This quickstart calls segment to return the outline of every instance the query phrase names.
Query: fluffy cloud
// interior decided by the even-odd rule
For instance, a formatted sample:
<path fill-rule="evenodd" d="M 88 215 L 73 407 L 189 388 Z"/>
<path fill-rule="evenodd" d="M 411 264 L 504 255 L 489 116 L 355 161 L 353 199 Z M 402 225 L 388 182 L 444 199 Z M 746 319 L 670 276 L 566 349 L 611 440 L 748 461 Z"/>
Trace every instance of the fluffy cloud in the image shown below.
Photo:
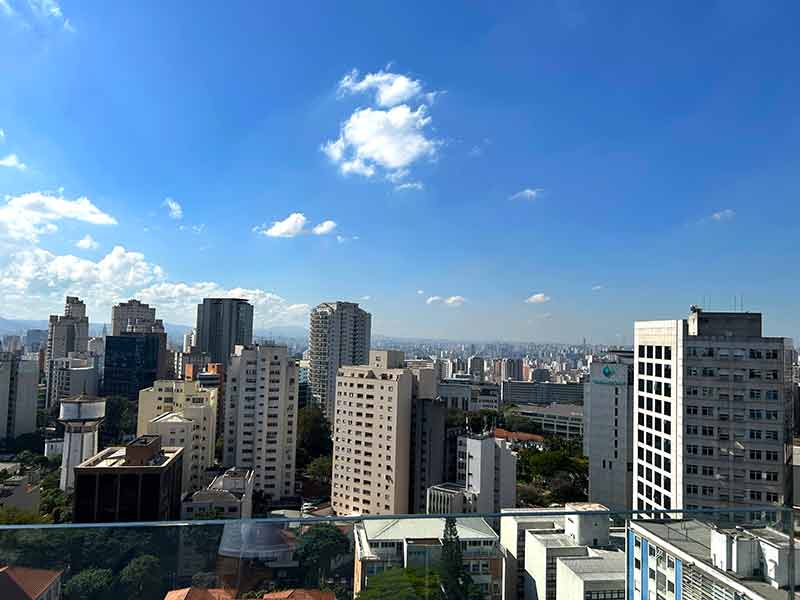
<path fill-rule="evenodd" d="M 532 189 L 530 188 L 526 188 L 514 194 L 509 198 L 512 200 L 534 200 L 543 194 L 544 190 L 541 188 Z"/>
<path fill-rule="evenodd" d="M 422 295 L 424 294 L 424 290 L 420 289 L 419 289 L 416 291 L 417 295 Z"/>
<path fill-rule="evenodd" d="M 604 289 L 604 285 L 599 284 L 597 285 L 593 285 L 591 289 L 593 291 L 600 291 Z"/>
<path fill-rule="evenodd" d="M 540 304 L 548 302 L 551 298 L 543 293 L 537 293 L 532 295 L 525 299 L 524 303 L 535 304 Z"/>
<path fill-rule="evenodd" d="M 454 295 L 446 298 L 439 296 L 431 296 L 426 300 L 426 304 L 430 305 L 435 304 L 442 304 L 453 307 L 458 307 L 462 305 L 466 300 L 463 296 L 458 295 Z"/>
<path fill-rule="evenodd" d="M 714 221 L 718 222 L 723 221 L 730 220 L 734 218 L 736 214 L 733 209 L 724 209 L 713 213 L 710 218 Z"/>
<path fill-rule="evenodd" d="M 331 233 L 336 229 L 337 225 L 334 221 L 330 220 L 326 220 L 313 227 L 312 232 L 316 235 L 325 235 Z"/>
<path fill-rule="evenodd" d="M 292 213 L 285 219 L 281 221 L 274 221 L 270 227 L 264 225 L 258 226 L 253 229 L 254 232 L 270 237 L 279 237 L 290 238 L 299 235 L 303 230 L 307 221 L 306 217 L 301 213 Z"/>
<path fill-rule="evenodd" d="M 75 243 L 76 247 L 87 250 L 92 249 L 96 249 L 100 246 L 97 241 L 93 239 L 91 235 L 87 234 L 81 239 Z"/>
<path fill-rule="evenodd" d="M 162 204 L 162 206 L 166 207 L 168 211 L 169 217 L 175 220 L 180 220 L 183 216 L 183 210 L 181 204 L 177 201 L 172 198 L 167 197 Z"/>
<path fill-rule="evenodd" d="M 56 232 L 58 228 L 56 222 L 69 219 L 97 225 L 117 225 L 116 219 L 98 208 L 86 196 L 72 200 L 61 196 L 43 192 L 32 192 L 14 197 L 9 197 L 5 205 L 0 206 L 0 238 L 5 236 L 15 239 L 36 242 L 39 235 Z"/>
<path fill-rule="evenodd" d="M 27 165 L 21 162 L 16 154 L 10 154 L 0 159 L 0 167 L 13 168 L 18 170 L 23 171 L 27 169 Z"/>
<path fill-rule="evenodd" d="M 43 249 L 34 247 L 12 253 L 0 261 L 0 296 L 14 308 L 14 318 L 38 318 L 60 309 L 65 295 L 78 295 L 86 300 L 91 320 L 104 320 L 109 318 L 112 304 L 134 297 L 157 306 L 159 317 L 171 322 L 189 324 L 194 322 L 196 306 L 204 297 L 247 297 L 255 306 L 254 320 L 258 326 L 281 324 L 304 324 L 308 319 L 309 305 L 292 303 L 274 293 L 259 289 L 234 288 L 229 289 L 214 282 L 169 282 L 161 267 L 146 260 L 143 254 L 118 246 L 96 262 L 69 255 L 59 256 Z"/>
<path fill-rule="evenodd" d="M 341 126 L 338 138 L 322 144 L 322 150 L 332 162 L 336 163 L 343 175 L 355 174 L 370 178 L 381 170 L 392 183 L 398 183 L 410 173 L 409 168 L 420 160 L 434 158 L 441 141 L 428 136 L 427 130 L 431 122 L 427 107 L 434 101 L 435 93 L 422 93 L 422 84 L 404 75 L 382 71 L 368 74 L 359 80 L 358 72 L 354 70 L 339 82 L 339 91 L 349 93 L 374 91 L 375 108 L 357 108 Z M 416 98 L 421 103 L 414 109 L 407 103 Z"/>
<path fill-rule="evenodd" d="M 375 90 L 375 101 L 377 105 L 384 107 L 391 107 L 416 97 L 422 93 L 422 84 L 418 80 L 413 80 L 406 76 L 381 70 L 376 73 L 369 73 L 359 80 L 359 72 L 355 69 L 341 79 L 339 85 L 339 91 L 353 93 Z"/>

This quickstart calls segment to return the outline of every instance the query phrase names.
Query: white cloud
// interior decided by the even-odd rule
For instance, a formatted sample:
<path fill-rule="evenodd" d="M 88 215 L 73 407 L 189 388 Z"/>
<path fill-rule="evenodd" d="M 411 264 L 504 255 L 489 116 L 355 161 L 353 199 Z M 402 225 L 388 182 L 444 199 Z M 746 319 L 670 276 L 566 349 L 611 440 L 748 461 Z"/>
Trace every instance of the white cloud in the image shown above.
<path fill-rule="evenodd" d="M 86 234 L 83 238 L 76 242 L 76 247 L 86 250 L 95 249 L 99 248 L 99 243 L 90 236 L 92 235 Z"/>
<path fill-rule="evenodd" d="M 197 225 L 192 225 L 191 228 L 192 232 L 198 234 L 203 233 L 207 225 L 203 224 L 199 224 Z"/>
<path fill-rule="evenodd" d="M 0 159 L 0 166 L 10 168 L 14 168 L 18 170 L 23 171 L 27 169 L 27 165 L 21 162 L 16 154 L 10 154 Z"/>
<path fill-rule="evenodd" d="M 96 262 L 69 255 L 59 256 L 43 249 L 34 247 L 14 252 L 0 258 L 0 296 L 15 312 L 12 316 L 19 318 L 40 318 L 48 313 L 60 310 L 65 295 L 77 295 L 85 299 L 91 320 L 106 320 L 114 303 L 134 297 L 155 305 L 160 318 L 170 322 L 188 324 L 194 323 L 197 303 L 204 297 L 247 297 L 255 306 L 254 323 L 260 327 L 279 324 L 306 324 L 310 306 L 304 303 L 291 303 L 278 295 L 261 289 L 227 288 L 215 282 L 169 282 L 162 268 L 146 260 L 143 254 L 118 246 Z"/>
<path fill-rule="evenodd" d="M 359 240 L 359 236 L 349 236 L 351 237 L 340 235 L 336 235 L 336 239 L 338 243 L 343 244 L 347 243 L 351 241 L 355 241 Z"/>
<path fill-rule="evenodd" d="M 343 174 L 357 173 L 371 178 L 379 167 L 389 172 L 406 170 L 418 160 L 435 157 L 440 141 L 426 137 L 425 128 L 432 122 L 423 104 L 415 110 L 406 105 L 398 105 L 387 111 L 368 108 L 356 110 L 343 125 L 338 138 L 323 145 L 322 149 L 331 160 L 339 165 Z"/>
<path fill-rule="evenodd" d="M 711 219 L 718 222 L 723 221 L 730 220 L 734 218 L 736 214 L 734 210 L 728 208 L 715 212 L 711 215 Z"/>
<path fill-rule="evenodd" d="M 483 153 L 483 148 L 479 146 L 475 145 L 469 150 L 468 155 L 468 156 L 473 157 L 478 157 L 482 155 Z"/>
<path fill-rule="evenodd" d="M 281 221 L 274 221 L 270 227 L 263 225 L 257 227 L 252 230 L 258 233 L 270 237 L 277 237 L 290 238 L 299 235 L 303 230 L 307 221 L 306 217 L 301 213 L 292 213 L 285 219 Z"/>
<path fill-rule="evenodd" d="M 1 127 L 0 130 L 0 143 L 4 142 L 6 135 L 5 137 L 5 132 Z M 6 0 L 0 0 L 0 8 L 2 8 Z"/>
<path fill-rule="evenodd" d="M 532 188 L 526 188 L 514 194 L 509 198 L 512 200 L 516 200 L 520 199 L 527 200 L 534 200 L 543 194 L 544 190 L 541 188 L 530 189 Z"/>
<path fill-rule="evenodd" d="M 395 191 L 412 190 L 424 190 L 424 185 L 420 182 L 408 182 L 395 186 Z"/>
<path fill-rule="evenodd" d="M 27 0 L 27 3 L 33 15 L 41 20 L 52 20 L 60 25 L 67 31 L 74 33 L 75 29 L 71 24 L 68 18 L 66 18 L 59 4 L 54 0 Z"/>
<path fill-rule="evenodd" d="M 419 295 L 423 295 L 424 294 L 424 290 L 420 289 L 419 289 L 415 292 Z"/>
<path fill-rule="evenodd" d="M 599 291 L 603 290 L 605 286 L 603 285 L 597 284 L 599 285 L 593 285 L 591 289 L 593 291 Z"/>
<path fill-rule="evenodd" d="M 330 220 L 326 220 L 313 227 L 312 232 L 316 235 L 325 235 L 331 233 L 336 229 L 337 225 L 334 221 Z"/>
<path fill-rule="evenodd" d="M 339 81 L 339 91 L 353 93 L 375 91 L 375 103 L 382 107 L 391 107 L 407 101 L 421 94 L 422 90 L 422 85 L 420 81 L 411 79 L 405 75 L 388 72 L 381 70 L 376 73 L 369 73 L 359 80 L 359 72 L 355 69 L 345 76 Z M 426 99 L 432 102 L 435 96 Z"/>
<path fill-rule="evenodd" d="M 398 170 L 387 173 L 386 178 L 389 181 L 393 183 L 399 183 L 405 178 L 409 175 L 410 171 L 407 169 L 398 169 Z"/>
<path fill-rule="evenodd" d="M 180 220 L 183 216 L 183 210 L 181 204 L 177 201 L 172 198 L 167 197 L 162 204 L 162 206 L 166 207 L 168 210 L 169 217 L 175 220 Z"/>
<path fill-rule="evenodd" d="M 117 225 L 116 219 L 99 209 L 88 198 L 83 197 L 72 200 L 45 192 L 32 192 L 14 197 L 8 197 L 5 205 L 0 205 L 0 238 L 5 236 L 18 240 L 23 239 L 36 242 L 39 235 L 56 232 L 58 228 L 55 223 L 62 220 L 70 219 L 97 225 Z"/>
<path fill-rule="evenodd" d="M 365 295 L 360 298 L 360 300 L 364 301 L 368 301 L 372 298 L 371 297 L 370 295 Z"/>
<path fill-rule="evenodd" d="M 426 300 L 426 304 L 430 305 L 435 304 L 441 303 L 448 306 L 454 307 L 458 307 L 462 305 L 466 300 L 463 296 L 458 295 L 454 295 L 446 298 L 439 296 L 431 296 Z"/>
<path fill-rule="evenodd" d="M 551 298 L 543 293 L 537 293 L 532 295 L 525 299 L 524 303 L 535 304 L 539 304 L 548 302 Z"/>

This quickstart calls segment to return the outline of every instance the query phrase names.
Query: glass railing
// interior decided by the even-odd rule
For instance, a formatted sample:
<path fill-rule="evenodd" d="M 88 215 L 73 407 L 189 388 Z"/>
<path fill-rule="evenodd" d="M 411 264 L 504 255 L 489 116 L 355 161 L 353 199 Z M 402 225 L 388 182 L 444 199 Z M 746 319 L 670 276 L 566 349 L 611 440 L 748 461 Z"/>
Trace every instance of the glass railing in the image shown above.
<path fill-rule="evenodd" d="M 652 512 L 612 512 L 597 504 L 579 503 L 550 509 L 510 509 L 492 514 L 309 517 L 171 522 L 0 526 L 0 598 L 41 598 L 47 600 L 109 600 L 113 599 L 226 600 L 260 598 L 275 600 L 409 600 L 413 599 L 504 600 L 675 600 L 708 598 L 770 600 L 794 598 L 796 567 L 794 513 L 786 508 Z M 18 587 L 29 596 L 14 595 Z"/>

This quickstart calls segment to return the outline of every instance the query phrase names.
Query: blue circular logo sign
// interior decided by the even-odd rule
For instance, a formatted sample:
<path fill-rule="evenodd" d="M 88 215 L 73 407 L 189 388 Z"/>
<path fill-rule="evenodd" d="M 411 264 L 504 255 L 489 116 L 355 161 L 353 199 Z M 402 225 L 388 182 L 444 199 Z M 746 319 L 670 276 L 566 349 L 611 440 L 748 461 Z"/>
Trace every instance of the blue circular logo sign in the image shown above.
<path fill-rule="evenodd" d="M 607 365 L 605 365 L 602 370 L 602 374 L 607 378 L 608 378 L 612 377 L 615 373 L 615 369 Z"/>

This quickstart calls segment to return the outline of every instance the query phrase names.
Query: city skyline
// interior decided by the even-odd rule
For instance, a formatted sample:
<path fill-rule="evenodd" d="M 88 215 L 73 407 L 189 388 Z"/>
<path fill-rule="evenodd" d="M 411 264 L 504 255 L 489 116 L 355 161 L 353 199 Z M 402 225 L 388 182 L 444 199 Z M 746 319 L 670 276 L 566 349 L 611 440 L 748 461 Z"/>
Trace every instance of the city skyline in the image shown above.
<path fill-rule="evenodd" d="M 794 6 L 634 7 L 623 14 L 588 4 L 555 2 L 532 7 L 427 7 L 423 25 L 413 9 L 321 7 L 312 16 L 294 7 L 232 5 L 224 16 L 198 8 L 187 25 L 182 7 L 118 3 L 98 14 L 91 6 L 66 4 L 49 13 L 14 0 L 0 3 L 0 65 L 5 93 L 0 104 L 0 317 L 43 320 L 59 311 L 67 294 L 85 299 L 90 320 L 110 323 L 111 306 L 134 297 L 155 307 L 165 322 L 193 326 L 196 304 L 207 296 L 245 297 L 254 302 L 254 327 L 308 325 L 309 309 L 324 301 L 355 301 L 373 315 L 375 334 L 460 340 L 632 343 L 633 321 L 683 314 L 690 304 L 728 311 L 740 295 L 746 308 L 766 314 L 765 335 L 800 337 L 800 322 L 793 305 L 800 282 L 774 265 L 798 260 L 792 225 L 800 214 L 796 194 L 798 76 L 787 61 L 799 44 L 791 27 Z"/>

